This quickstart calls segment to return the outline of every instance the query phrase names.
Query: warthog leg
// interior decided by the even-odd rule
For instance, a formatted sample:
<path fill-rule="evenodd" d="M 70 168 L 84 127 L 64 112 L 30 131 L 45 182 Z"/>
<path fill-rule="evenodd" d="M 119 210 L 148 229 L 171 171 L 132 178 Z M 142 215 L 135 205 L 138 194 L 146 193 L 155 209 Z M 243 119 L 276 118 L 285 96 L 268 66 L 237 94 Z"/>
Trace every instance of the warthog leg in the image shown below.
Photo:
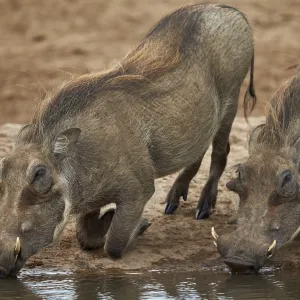
<path fill-rule="evenodd" d="M 105 251 L 113 258 L 120 258 L 125 250 L 129 245 L 136 237 L 144 232 L 151 224 L 146 220 L 141 218 L 145 205 L 152 195 L 154 191 L 154 187 L 150 195 L 133 200 L 121 201 L 117 204 L 116 212 L 114 216 L 110 227 L 108 232 L 107 237 L 105 244 Z"/>
<path fill-rule="evenodd" d="M 227 157 L 230 151 L 229 136 L 231 129 L 232 123 L 234 118 L 234 114 L 229 116 L 226 116 L 224 121 L 221 125 L 219 130 L 215 136 L 213 140 L 213 148 L 211 158 L 211 164 L 210 169 L 209 178 L 204 187 L 201 194 L 198 204 L 196 212 L 196 219 L 204 219 L 209 217 L 216 204 L 218 189 L 218 184 L 219 180 L 222 175 L 227 163 Z"/>
<path fill-rule="evenodd" d="M 178 207 L 180 203 L 180 198 L 182 197 L 185 202 L 187 199 L 188 192 L 189 188 L 189 185 L 191 181 L 198 171 L 201 165 L 205 152 L 203 154 L 197 162 L 183 169 L 183 171 L 179 174 L 169 192 L 166 199 L 167 204 L 165 210 L 165 214 L 172 214 Z"/>
<path fill-rule="evenodd" d="M 76 224 L 76 233 L 78 241 L 80 245 L 83 250 L 93 250 L 99 248 L 103 246 L 105 241 L 104 237 L 106 234 L 111 224 L 113 217 L 115 213 L 115 209 L 112 208 L 108 210 L 99 218 L 99 210 L 94 211 L 87 214 L 78 216 Z M 142 235 L 147 229 L 151 224 L 146 218 L 142 218 L 137 228 L 137 235 Z"/>
<path fill-rule="evenodd" d="M 104 245 L 104 237 L 108 230 L 110 226 L 112 220 L 115 213 L 115 209 L 110 209 L 99 219 L 99 210 L 92 211 L 84 215 L 78 215 L 76 222 L 76 233 L 78 241 L 80 245 L 83 250 L 91 250 L 99 248 Z"/>

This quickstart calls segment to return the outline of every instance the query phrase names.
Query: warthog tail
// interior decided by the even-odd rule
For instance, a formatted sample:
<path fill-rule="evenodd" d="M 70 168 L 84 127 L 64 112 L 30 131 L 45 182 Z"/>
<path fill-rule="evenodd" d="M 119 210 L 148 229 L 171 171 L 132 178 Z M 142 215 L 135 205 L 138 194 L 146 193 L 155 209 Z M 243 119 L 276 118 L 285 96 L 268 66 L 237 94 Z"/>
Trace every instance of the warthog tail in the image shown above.
<path fill-rule="evenodd" d="M 254 87 L 254 53 L 253 51 L 252 61 L 251 59 L 250 76 L 250 82 L 244 98 L 244 115 L 247 120 L 248 115 L 252 112 L 256 104 L 257 100 Z"/>

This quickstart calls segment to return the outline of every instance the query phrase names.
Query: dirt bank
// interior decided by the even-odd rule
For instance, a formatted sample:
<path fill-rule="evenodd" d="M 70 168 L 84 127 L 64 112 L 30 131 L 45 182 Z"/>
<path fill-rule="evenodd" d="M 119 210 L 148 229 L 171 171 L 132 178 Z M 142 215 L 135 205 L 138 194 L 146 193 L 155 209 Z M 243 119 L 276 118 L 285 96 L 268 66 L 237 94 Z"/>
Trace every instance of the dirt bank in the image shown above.
<path fill-rule="evenodd" d="M 32 108 L 47 92 L 69 77 L 69 73 L 82 74 L 88 71 L 98 71 L 108 67 L 127 53 L 163 15 L 191 1 L 187 0 L 97 0 L 85 1 L 79 0 L 67 1 L 12 0 L 0 2 L 0 34 L 2 42 L 0 46 L 0 124 L 11 122 L 23 123 L 28 122 Z M 164 200 L 176 174 L 157 181 L 155 194 L 147 206 L 145 214 L 153 224 L 146 233 L 137 240 L 121 261 L 113 261 L 105 257 L 102 250 L 93 252 L 84 252 L 80 250 L 74 235 L 74 225 L 71 221 L 56 244 L 44 250 L 29 261 L 28 266 L 47 266 L 70 267 L 74 269 L 91 269 L 100 270 L 109 268 L 126 269 L 138 269 L 166 265 L 191 265 L 212 262 L 219 257 L 211 239 L 210 229 L 213 224 L 220 233 L 232 229 L 226 222 L 233 212 L 235 195 L 226 191 L 225 184 L 231 172 L 223 175 L 219 188 L 219 200 L 216 211 L 210 220 L 200 221 L 194 220 L 195 207 L 201 189 L 207 178 L 209 166 L 209 154 L 203 162 L 201 170 L 191 185 L 189 197 L 174 216 L 163 216 Z M 227 4 L 235 6 L 246 14 L 253 28 L 255 41 L 255 84 L 261 107 L 277 88 L 283 79 L 290 76 L 291 72 L 284 72 L 286 68 L 299 62 L 299 43 L 297 38 L 300 30 L 300 0 L 227 0 Z M 230 154 L 228 166 L 235 164 L 247 155 L 246 138 L 249 129 L 243 118 L 237 118 L 231 136 L 232 150 Z M 20 126 L 16 125 L 5 125 L 0 128 L 0 157 L 10 151 L 12 137 Z M 275 259 L 285 265 L 300 266 L 300 250 L 297 250 L 298 242 L 294 242 L 289 250 L 283 251 Z M 250 120 L 252 125 L 260 123 L 262 119 L 257 117 Z M 259 105 L 254 115 L 261 115 L 262 111 Z M 241 100 L 246 86 L 246 82 L 242 89 Z"/>
<path fill-rule="evenodd" d="M 24 123 L 29 120 L 31 110 L 36 101 L 40 100 L 46 92 L 57 86 L 61 81 L 69 78 L 69 73 L 82 74 L 88 71 L 98 71 L 109 66 L 117 60 L 121 59 L 148 31 L 163 15 L 185 4 L 196 2 L 188 0 L 84 0 L 54 0 L 50 1 L 30 0 L 13 0 L 0 2 L 0 34 L 1 38 L 0 53 L 1 62 L 0 67 L 0 124 L 8 122 L 17 122 Z M 277 88 L 282 79 L 290 75 L 285 69 L 299 62 L 299 43 L 298 39 L 300 28 L 300 0 L 226 0 L 226 4 L 233 5 L 246 14 L 253 28 L 255 41 L 255 82 L 258 96 L 261 102 L 267 100 L 272 92 Z M 255 114 L 260 114 L 261 110 L 258 106 Z M 219 2 L 210 0 L 204 2 Z"/>
<path fill-rule="evenodd" d="M 144 235 L 138 238 L 126 253 L 123 259 L 114 261 L 105 256 L 102 250 L 87 252 L 80 250 L 75 237 L 74 222 L 71 220 L 65 229 L 62 235 L 55 244 L 45 249 L 30 259 L 27 266 L 31 267 L 38 266 L 68 268 L 75 270 L 103 270 L 110 269 L 125 270 L 146 269 L 164 266 L 183 266 L 187 267 L 205 265 L 214 268 L 222 268 L 218 254 L 212 240 L 210 230 L 214 225 L 218 233 L 222 233 L 233 229 L 232 225 L 228 225 L 227 222 L 234 211 L 236 196 L 225 188 L 225 184 L 231 175 L 230 166 L 244 160 L 247 156 L 247 136 L 250 128 L 242 117 L 237 117 L 235 121 L 231 135 L 231 150 L 227 170 L 221 180 L 219 187 L 219 196 L 216 211 L 209 220 L 199 221 L 194 219 L 195 210 L 200 191 L 207 179 L 210 161 L 210 153 L 208 152 L 203 162 L 199 173 L 191 183 L 188 201 L 182 203 L 176 214 L 168 217 L 163 214 L 165 197 L 177 174 L 157 180 L 156 185 L 156 193 L 148 203 L 144 214 L 153 224 Z M 290 248 L 280 252 L 272 261 L 276 265 L 300 267 L 299 242 L 297 241 L 292 243 Z M 18 129 L 19 125 L 8 124 L 0 127 L 0 158 L 11 150 L 12 137 Z M 250 118 L 250 125 L 254 126 L 263 122 L 263 117 Z"/>

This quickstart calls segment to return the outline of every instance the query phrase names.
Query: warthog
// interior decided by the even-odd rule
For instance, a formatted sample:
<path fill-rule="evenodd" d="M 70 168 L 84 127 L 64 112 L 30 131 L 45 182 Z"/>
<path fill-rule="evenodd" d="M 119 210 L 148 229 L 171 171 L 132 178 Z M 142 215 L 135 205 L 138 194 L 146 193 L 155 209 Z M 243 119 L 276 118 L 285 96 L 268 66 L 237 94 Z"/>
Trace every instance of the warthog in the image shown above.
<path fill-rule="evenodd" d="M 212 230 L 219 252 L 224 258 L 227 265 L 235 272 L 243 271 L 259 270 L 269 258 L 273 256 L 275 251 L 296 237 L 300 229 L 300 193 L 299 189 L 300 151 L 300 72 L 298 72 L 282 86 L 278 90 L 270 101 L 269 112 L 266 119 L 266 123 L 255 128 L 252 132 L 249 139 L 249 157 L 246 162 L 237 166 L 237 177 L 226 184 L 228 189 L 238 194 L 240 201 L 240 205 L 237 215 L 237 229 L 231 233 L 219 236 Z"/>
<path fill-rule="evenodd" d="M 228 138 L 237 109 L 240 87 L 250 68 L 251 78 L 244 108 L 247 113 L 255 104 L 248 95 L 255 97 L 253 86 L 253 43 L 251 30 L 243 14 L 232 7 L 219 5 L 191 5 L 180 9 L 163 18 L 146 36 L 139 45 L 123 59 L 119 65 L 103 73 L 85 75 L 71 80 L 46 97 L 37 109 L 31 122 L 21 130 L 16 140 L 15 151 L 1 162 L 1 195 L 0 272 L 3 276 L 17 273 L 29 257 L 54 240 L 61 232 L 71 213 L 77 214 L 77 237 L 82 249 L 94 249 L 104 245 L 106 252 L 112 257 L 119 258 L 131 241 L 149 225 L 141 216 L 146 203 L 154 193 L 154 179 L 184 169 L 175 182 L 168 196 L 166 213 L 171 213 L 178 206 L 181 195 L 186 200 L 189 183 L 198 170 L 205 152 L 212 141 L 213 149 L 210 174 L 199 201 L 197 217 L 203 218 L 208 216 L 216 201 L 218 181 L 224 169 L 229 148 Z M 116 208 L 99 217 L 99 209 L 110 203 L 116 203 Z"/>

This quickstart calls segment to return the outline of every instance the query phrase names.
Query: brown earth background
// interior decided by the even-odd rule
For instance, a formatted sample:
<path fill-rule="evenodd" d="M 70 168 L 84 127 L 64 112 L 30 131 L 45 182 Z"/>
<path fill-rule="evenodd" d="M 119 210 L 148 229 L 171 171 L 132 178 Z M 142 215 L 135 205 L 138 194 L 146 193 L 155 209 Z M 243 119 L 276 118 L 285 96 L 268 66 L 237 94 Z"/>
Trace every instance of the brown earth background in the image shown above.
<path fill-rule="evenodd" d="M 110 66 L 122 58 L 147 32 L 162 16 L 183 5 L 192 3 L 191 1 L 167 0 L 79 0 L 54 0 L 50 1 L 30 0 L 1 0 L 0 5 L 0 124 L 8 123 L 25 123 L 29 121 L 32 108 L 53 88 L 74 74 L 99 71 Z M 183 204 L 174 216 L 163 216 L 165 196 L 174 179 L 176 174 L 157 181 L 155 194 L 146 207 L 145 214 L 153 223 L 146 233 L 137 240 L 122 260 L 113 262 L 105 256 L 102 250 L 87 253 L 80 250 L 74 235 L 74 225 L 71 221 L 58 242 L 44 250 L 29 261 L 28 266 L 55 266 L 99 270 L 104 268 L 131 269 L 149 268 L 158 265 L 191 265 L 212 262 L 219 257 L 210 237 L 210 227 L 215 226 L 220 233 L 231 229 L 227 222 L 234 208 L 235 197 L 225 189 L 225 184 L 230 176 L 230 166 L 247 157 L 247 135 L 250 128 L 242 117 L 237 117 L 231 136 L 232 150 L 230 154 L 227 171 L 221 179 L 219 190 L 219 200 L 216 211 L 209 221 L 197 221 L 193 219 L 198 196 L 207 178 L 209 166 L 209 153 L 205 158 L 201 170 L 192 183 L 188 201 Z M 299 43 L 300 23 L 300 0 L 232 0 L 225 3 L 236 7 L 246 14 L 253 29 L 255 44 L 255 84 L 259 103 L 250 121 L 251 127 L 263 121 L 263 110 L 264 104 L 284 79 L 292 74 L 287 68 L 298 63 L 300 59 Z M 12 137 L 18 129 L 17 125 L 0 126 L 0 157 L 8 153 L 11 146 Z M 300 252 L 296 241 L 289 250 L 280 254 L 274 261 L 287 265 L 300 266 Z M 240 94 L 242 100 L 248 81 L 248 77 Z"/>
<path fill-rule="evenodd" d="M 29 120 L 33 105 L 42 98 L 43 94 L 70 77 L 68 73 L 77 74 L 98 71 L 108 67 L 123 57 L 147 32 L 162 16 L 179 7 L 193 1 L 179 0 L 54 0 L 49 1 L 31 0 L 15 0 L 5 1 L 1 0 L 0 5 L 0 59 L 0 123 L 13 122 L 24 123 Z M 255 44 L 255 83 L 260 102 L 266 101 L 276 89 L 282 80 L 291 74 L 285 70 L 290 66 L 299 63 L 300 57 L 299 44 L 300 22 L 300 0 L 232 0 L 225 3 L 236 7 L 246 14 L 253 29 Z M 256 114 L 261 113 L 261 108 L 257 107 Z"/>

